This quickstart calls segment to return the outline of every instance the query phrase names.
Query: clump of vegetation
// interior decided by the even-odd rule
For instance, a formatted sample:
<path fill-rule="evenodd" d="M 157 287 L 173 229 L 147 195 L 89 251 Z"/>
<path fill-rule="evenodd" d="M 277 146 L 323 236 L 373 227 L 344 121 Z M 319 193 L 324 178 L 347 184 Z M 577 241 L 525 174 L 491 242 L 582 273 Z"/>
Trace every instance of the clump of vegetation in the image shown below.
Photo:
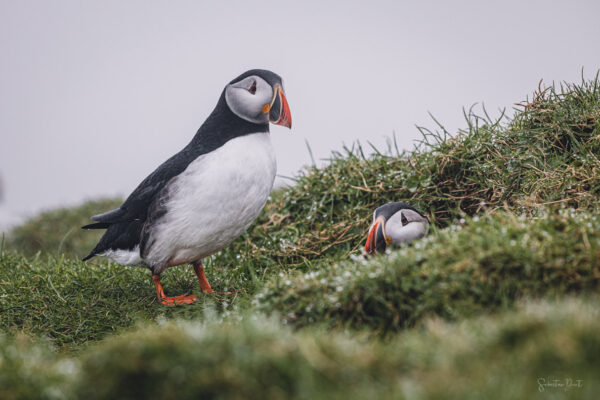
<path fill-rule="evenodd" d="M 45 400 L 56 400 L 70 397 L 70 388 L 66 387 L 70 379 L 70 374 L 74 369 L 74 364 L 71 360 L 62 361 L 47 342 L 34 341 L 29 337 L 18 335 L 10 337 L 0 332 L 0 398 L 4 400 L 36 399 Z"/>
<path fill-rule="evenodd" d="M 159 399 L 180 398 L 243 399 L 313 399 L 342 398 L 341 393 L 335 394 L 345 383 L 360 393 L 370 392 L 379 395 L 382 391 L 377 383 L 390 378 L 381 376 L 389 359 L 377 364 L 368 356 L 372 347 L 339 335 L 332 337 L 322 333 L 296 335 L 273 320 L 247 317 L 236 323 L 215 321 L 206 324 L 192 323 L 171 323 L 158 327 L 147 328 L 115 338 L 96 347 L 82 357 L 82 372 L 77 397 L 92 399 L 111 399 L 117 397 L 124 399 L 155 398 Z M 349 392 L 347 387 L 343 392 L 346 396 Z"/>
<path fill-rule="evenodd" d="M 407 331 L 389 341 L 364 341 L 365 337 L 310 328 L 297 333 L 273 320 L 248 316 L 221 321 L 214 317 L 204 322 L 173 322 L 141 327 L 136 330 L 101 342 L 73 355 L 58 355 L 50 351 L 46 343 L 31 344 L 23 340 L 0 338 L 0 393 L 3 399 L 33 398 L 52 399 L 161 399 L 192 398 L 229 399 L 391 399 L 416 397 L 425 399 L 532 398 L 538 393 L 555 398 L 575 399 L 594 398 L 600 388 L 597 377 L 600 373 L 600 301 L 593 297 L 584 301 L 570 299 L 557 302 L 526 303 L 514 311 L 495 316 L 464 320 L 459 324 L 448 323 L 435 319 L 427 321 L 420 330 Z M 558 380 L 564 387 L 551 387 L 551 380 Z"/>
<path fill-rule="evenodd" d="M 516 217 L 512 214 L 501 212 L 469 220 L 464 227 L 455 226 L 435 233 L 411 247 L 369 261 L 359 258 L 316 271 L 273 279 L 255 298 L 257 308 L 267 313 L 277 312 L 287 323 L 303 326 L 323 322 L 331 326 L 366 328 L 384 334 L 414 325 L 426 317 L 434 315 L 449 319 L 455 319 L 512 305 L 516 299 L 526 297 L 551 296 L 569 293 L 593 292 L 600 288 L 600 216 L 563 210 L 557 213 L 541 216 L 531 220 L 523 215 Z"/>
<path fill-rule="evenodd" d="M 22 332 L 44 336 L 60 349 L 73 350 L 87 343 L 96 341 L 133 325 L 137 322 L 149 322 L 160 318 L 169 319 L 176 317 L 189 318 L 200 315 L 207 306 L 220 309 L 237 303 L 235 297 L 228 298 L 217 295 L 205 295 L 198 293 L 201 300 L 191 306 L 167 308 L 157 302 L 149 271 L 139 268 L 124 267 L 106 262 L 100 263 L 87 263 L 62 257 L 45 256 L 29 259 L 11 252 L 0 252 L 0 331 L 15 333 Z M 167 293 L 179 294 L 199 290 L 196 278 L 190 267 L 171 268 L 164 275 L 163 284 Z"/>
<path fill-rule="evenodd" d="M 94 246 L 103 232 L 98 231 L 85 232 L 80 229 L 84 224 L 90 224 L 90 216 L 118 207 L 122 202 L 118 199 L 100 199 L 85 202 L 77 207 L 48 210 L 28 220 L 24 224 L 14 228 L 8 236 L 6 246 L 24 255 L 33 256 L 39 252 L 47 253 L 60 256 L 62 254 L 74 258 L 80 258 L 86 255 Z"/>
<path fill-rule="evenodd" d="M 408 398 L 421 394 L 424 398 L 441 399 L 470 399 L 493 398 L 497 399 L 534 398 L 539 394 L 544 397 L 572 399 L 593 399 L 598 382 L 594 377 L 600 368 L 600 339 L 593 336 L 598 327 L 598 311 L 595 298 L 584 300 L 567 299 L 557 302 L 532 302 L 521 304 L 516 311 L 480 318 L 464 320 L 458 324 L 448 324 L 435 319 L 428 321 L 421 330 L 409 330 L 390 343 L 398 345 L 397 353 L 391 357 L 399 357 L 406 362 L 403 366 L 410 379 L 403 380 L 402 391 Z M 550 386 L 552 380 L 560 381 L 562 387 Z"/>
<path fill-rule="evenodd" d="M 583 380 L 583 388 L 572 388 L 568 398 L 580 398 L 600 387 L 595 378 L 600 370 L 600 323 L 597 302 L 566 301 L 561 303 L 535 303 L 496 319 L 481 318 L 454 325 L 431 320 L 419 331 L 408 332 L 388 342 L 366 342 L 359 337 L 310 329 L 296 334 L 272 320 L 247 317 L 237 323 L 173 324 L 148 328 L 105 342 L 83 355 L 78 397 L 92 399 L 135 398 L 296 399 L 357 399 L 372 398 L 395 399 L 413 392 L 428 398 L 531 398 L 538 390 L 538 378 L 556 377 L 562 379 L 566 370 L 569 378 Z"/>

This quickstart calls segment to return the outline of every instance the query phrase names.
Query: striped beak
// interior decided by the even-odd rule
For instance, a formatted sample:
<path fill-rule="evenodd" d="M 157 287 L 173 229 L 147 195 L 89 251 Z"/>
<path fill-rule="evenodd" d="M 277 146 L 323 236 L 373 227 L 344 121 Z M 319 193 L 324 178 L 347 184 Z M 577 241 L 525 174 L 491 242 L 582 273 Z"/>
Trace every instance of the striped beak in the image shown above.
<path fill-rule="evenodd" d="M 290 109 L 287 101 L 282 89 L 280 85 L 277 85 L 273 97 L 272 101 L 268 108 L 269 116 L 269 121 L 274 124 L 283 126 L 291 128 L 292 121 Z"/>
<path fill-rule="evenodd" d="M 385 219 L 382 217 L 378 217 L 371 227 L 369 232 L 365 246 L 365 250 L 367 254 L 372 255 L 377 252 L 381 253 L 385 252 L 386 248 L 390 241 L 386 236 L 385 231 Z"/>

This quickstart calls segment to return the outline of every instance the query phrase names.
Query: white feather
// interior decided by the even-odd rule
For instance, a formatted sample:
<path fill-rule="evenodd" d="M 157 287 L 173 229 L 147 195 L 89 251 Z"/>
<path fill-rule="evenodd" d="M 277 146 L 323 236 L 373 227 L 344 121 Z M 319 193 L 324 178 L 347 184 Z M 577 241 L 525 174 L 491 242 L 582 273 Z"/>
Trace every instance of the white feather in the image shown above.
<path fill-rule="evenodd" d="M 139 250 L 139 245 L 131 250 L 109 250 L 99 254 L 101 256 L 108 258 L 117 263 L 123 265 L 139 265 L 142 261 Z"/>
<path fill-rule="evenodd" d="M 269 133 L 254 133 L 230 140 L 219 148 L 194 160 L 171 184 L 166 205 L 167 212 L 152 229 L 150 241 L 151 246 L 145 259 L 145 263 L 156 268 L 153 273 L 160 273 L 162 269 L 172 266 L 195 261 L 208 256 L 226 247 L 245 231 L 263 208 L 271 191 L 276 173 L 276 161 L 270 138 Z"/>
<path fill-rule="evenodd" d="M 386 235 L 392 239 L 392 244 L 398 245 L 402 243 L 406 243 L 425 236 L 429 227 L 425 222 L 417 221 L 410 222 L 403 227 L 401 218 L 402 218 L 401 212 L 397 212 L 393 216 L 389 218 L 385 225 L 385 229 Z"/>

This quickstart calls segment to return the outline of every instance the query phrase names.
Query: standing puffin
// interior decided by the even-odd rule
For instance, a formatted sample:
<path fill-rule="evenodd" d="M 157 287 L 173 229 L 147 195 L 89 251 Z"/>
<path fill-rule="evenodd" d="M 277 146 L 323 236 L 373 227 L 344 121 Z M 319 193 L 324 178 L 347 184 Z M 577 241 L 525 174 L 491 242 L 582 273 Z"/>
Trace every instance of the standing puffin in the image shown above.
<path fill-rule="evenodd" d="M 373 215 L 373 222 L 370 228 L 365 247 L 366 254 L 373 254 L 377 252 L 383 253 L 386 249 L 388 245 L 399 245 L 403 243 L 409 243 L 426 235 L 430 224 L 428 219 L 416 209 L 408 204 L 403 202 L 390 202 L 376 209 Z"/>
<path fill-rule="evenodd" d="M 87 260 L 97 255 L 106 257 L 122 265 L 140 265 L 150 268 L 158 299 L 164 305 L 195 302 L 197 296 L 189 295 L 166 297 L 160 281 L 160 275 L 166 268 L 188 263 L 192 263 L 203 293 L 213 293 L 212 289 L 205 276 L 202 260 L 226 247 L 245 231 L 263 208 L 271 191 L 276 173 L 276 160 L 269 133 L 269 122 L 291 128 L 291 116 L 280 76 L 268 70 L 253 69 L 244 73 L 229 83 L 222 92 L 215 108 L 187 146 L 166 161 L 140 183 L 119 208 L 90 218 L 96 222 L 82 227 L 86 229 L 107 229 L 95 248 L 82 260 Z"/>

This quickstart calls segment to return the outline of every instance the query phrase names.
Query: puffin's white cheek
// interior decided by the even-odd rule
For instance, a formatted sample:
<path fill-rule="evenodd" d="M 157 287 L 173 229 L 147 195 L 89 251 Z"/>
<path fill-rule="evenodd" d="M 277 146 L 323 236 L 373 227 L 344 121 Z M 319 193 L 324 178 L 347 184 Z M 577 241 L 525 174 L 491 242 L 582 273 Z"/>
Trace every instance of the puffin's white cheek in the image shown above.
<path fill-rule="evenodd" d="M 233 88 L 228 88 L 225 94 L 227 105 L 234 114 L 243 119 L 251 122 L 258 123 L 264 122 L 263 112 L 261 111 L 262 106 L 260 100 L 254 95 L 243 89 Z"/>

